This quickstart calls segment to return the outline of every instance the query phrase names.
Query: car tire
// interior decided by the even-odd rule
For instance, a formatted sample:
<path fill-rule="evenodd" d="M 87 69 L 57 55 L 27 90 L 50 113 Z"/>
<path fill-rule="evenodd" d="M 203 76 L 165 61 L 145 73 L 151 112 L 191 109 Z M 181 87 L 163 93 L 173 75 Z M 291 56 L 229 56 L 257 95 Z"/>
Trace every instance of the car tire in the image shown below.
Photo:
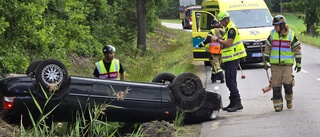
<path fill-rule="evenodd" d="M 39 93 L 39 95 L 44 97 L 44 93 L 48 94 L 54 93 L 54 94 L 53 98 L 58 96 L 62 95 L 64 90 L 69 84 L 70 80 L 68 78 L 68 73 L 66 68 L 64 64 L 57 60 L 53 59 L 49 59 L 41 62 L 38 66 L 35 73 L 36 83 L 39 83 L 37 87 L 37 93 Z M 42 90 L 43 88 L 43 92 Z"/>
<path fill-rule="evenodd" d="M 167 84 L 168 84 L 172 83 L 175 77 L 175 75 L 171 73 L 167 72 L 163 72 L 158 74 L 153 78 L 152 82 Z"/>
<path fill-rule="evenodd" d="M 205 92 L 206 92 L 202 84 L 202 82 L 200 78 L 196 75 L 192 73 L 188 72 L 184 72 L 176 77 L 171 84 L 171 88 L 172 94 L 175 100 L 174 101 L 178 108 L 185 111 L 193 111 L 200 107 L 204 102 L 205 100 Z"/>
<path fill-rule="evenodd" d="M 186 27 L 184 21 L 182 19 L 182 28 L 185 29 L 186 29 Z"/>
<path fill-rule="evenodd" d="M 27 76 L 28 75 L 32 72 L 36 72 L 34 71 L 36 70 L 38 66 L 42 61 L 38 60 L 40 61 L 36 61 L 30 64 L 27 69 L 26 72 Z"/>

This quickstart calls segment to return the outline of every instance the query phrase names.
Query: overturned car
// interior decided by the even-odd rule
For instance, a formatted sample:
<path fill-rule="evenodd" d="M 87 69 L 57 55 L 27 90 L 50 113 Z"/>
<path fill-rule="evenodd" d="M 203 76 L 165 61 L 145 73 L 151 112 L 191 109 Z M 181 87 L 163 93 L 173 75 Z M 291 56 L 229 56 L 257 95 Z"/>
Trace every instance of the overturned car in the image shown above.
<path fill-rule="evenodd" d="M 221 97 L 219 93 L 205 89 L 199 77 L 195 74 L 186 72 L 176 76 L 170 73 L 164 72 L 155 76 L 152 82 L 142 82 L 122 81 L 72 76 L 68 76 L 68 72 L 64 64 L 57 60 L 53 59 L 46 60 L 33 62 L 28 68 L 25 74 L 17 75 L 6 77 L 0 80 L 0 111 L 5 111 L 4 118 L 8 123 L 18 124 L 21 120 L 25 124 L 30 124 L 30 116 L 28 112 L 31 112 L 32 116 L 36 119 L 40 114 L 35 101 L 42 106 L 46 106 L 43 112 L 50 112 L 49 119 L 53 121 L 60 121 L 71 122 L 75 120 L 77 112 L 85 110 L 91 110 L 84 107 L 92 107 L 96 104 L 107 104 L 103 114 L 105 115 L 108 121 L 127 122 L 144 122 L 156 120 L 174 121 L 177 111 L 181 111 L 185 113 L 184 122 L 201 122 L 216 119 L 222 106 Z M 50 94 L 50 101 L 46 103 Z"/>

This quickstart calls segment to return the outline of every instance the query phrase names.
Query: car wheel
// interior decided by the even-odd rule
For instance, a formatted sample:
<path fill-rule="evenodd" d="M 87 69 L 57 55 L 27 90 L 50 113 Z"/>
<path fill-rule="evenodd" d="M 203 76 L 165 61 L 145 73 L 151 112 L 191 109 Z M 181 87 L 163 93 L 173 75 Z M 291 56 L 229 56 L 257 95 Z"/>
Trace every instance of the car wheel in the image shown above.
<path fill-rule="evenodd" d="M 28 66 L 28 67 L 26 71 L 27 76 L 28 75 L 32 72 L 36 72 L 35 71 L 38 66 L 42 61 L 36 61 L 32 63 Z"/>
<path fill-rule="evenodd" d="M 185 29 L 186 29 L 184 21 L 182 19 L 182 28 Z"/>
<path fill-rule="evenodd" d="M 192 111 L 198 108 L 202 105 L 205 100 L 204 99 L 206 94 L 204 93 L 206 92 L 203 87 L 201 79 L 196 75 L 192 73 L 186 72 L 179 75 L 175 78 L 171 84 L 171 88 L 173 96 L 175 100 L 175 103 L 179 109 L 185 110 Z"/>
<path fill-rule="evenodd" d="M 174 74 L 166 72 L 163 72 L 158 74 L 153 78 L 152 82 L 167 84 L 173 83 L 171 82 L 174 80 L 175 76 Z"/>
<path fill-rule="evenodd" d="M 44 95 L 40 93 L 54 93 L 55 96 L 61 95 L 61 91 L 63 91 L 63 89 L 68 82 L 68 73 L 66 68 L 64 64 L 57 60 L 53 59 L 49 59 L 41 62 L 38 66 L 36 70 L 35 76 L 36 78 L 36 82 L 39 83 L 37 91 L 40 95 Z M 43 89 L 45 91 L 42 91 L 42 87 Z"/>

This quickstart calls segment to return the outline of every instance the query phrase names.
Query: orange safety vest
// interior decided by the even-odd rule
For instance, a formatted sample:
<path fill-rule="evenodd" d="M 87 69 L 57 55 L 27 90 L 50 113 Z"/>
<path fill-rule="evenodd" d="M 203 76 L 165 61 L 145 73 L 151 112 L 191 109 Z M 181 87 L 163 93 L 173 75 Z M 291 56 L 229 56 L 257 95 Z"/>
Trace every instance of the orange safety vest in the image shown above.
<path fill-rule="evenodd" d="M 209 52 L 212 54 L 221 54 L 222 52 L 220 43 L 213 41 L 212 40 L 209 44 Z M 214 29 L 209 30 L 213 33 L 211 34 L 214 34 L 214 36 L 217 36 L 215 33 Z"/>

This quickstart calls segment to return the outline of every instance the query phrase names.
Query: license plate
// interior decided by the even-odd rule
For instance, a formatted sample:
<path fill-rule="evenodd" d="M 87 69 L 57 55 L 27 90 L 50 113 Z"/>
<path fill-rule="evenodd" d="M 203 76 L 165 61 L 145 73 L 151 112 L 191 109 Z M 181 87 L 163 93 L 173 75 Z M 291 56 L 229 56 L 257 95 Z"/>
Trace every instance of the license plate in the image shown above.
<path fill-rule="evenodd" d="M 253 52 L 252 57 L 262 57 L 262 53 L 254 53 Z"/>

